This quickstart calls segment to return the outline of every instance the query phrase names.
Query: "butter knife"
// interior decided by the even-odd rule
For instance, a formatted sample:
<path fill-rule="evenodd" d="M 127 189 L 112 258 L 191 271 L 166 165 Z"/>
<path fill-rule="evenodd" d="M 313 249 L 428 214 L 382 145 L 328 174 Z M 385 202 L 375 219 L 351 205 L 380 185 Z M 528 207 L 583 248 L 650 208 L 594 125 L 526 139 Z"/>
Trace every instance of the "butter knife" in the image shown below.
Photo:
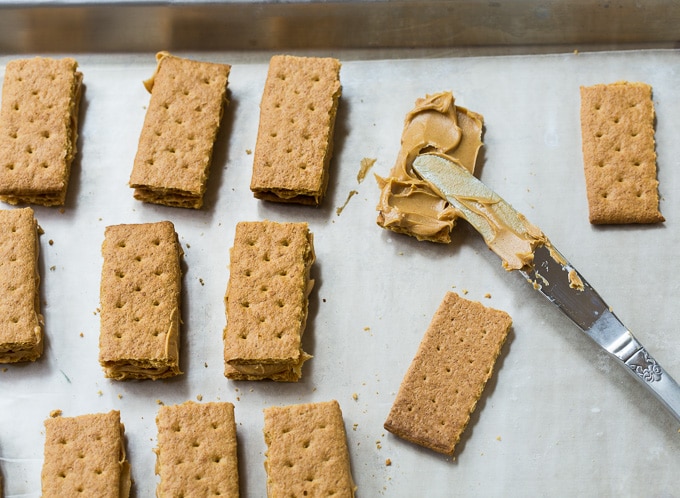
<path fill-rule="evenodd" d="M 420 154 L 413 163 L 413 169 L 417 175 L 429 184 L 433 190 L 455 207 L 459 215 L 473 225 L 484 238 L 489 248 L 500 256 L 506 269 L 520 271 L 531 285 L 556 306 L 589 337 L 617 361 L 656 397 L 676 419 L 680 422 L 680 386 L 659 364 L 618 318 L 600 296 L 581 275 L 554 247 L 543 233 L 499 196 L 464 168 L 444 157 L 434 154 Z"/>

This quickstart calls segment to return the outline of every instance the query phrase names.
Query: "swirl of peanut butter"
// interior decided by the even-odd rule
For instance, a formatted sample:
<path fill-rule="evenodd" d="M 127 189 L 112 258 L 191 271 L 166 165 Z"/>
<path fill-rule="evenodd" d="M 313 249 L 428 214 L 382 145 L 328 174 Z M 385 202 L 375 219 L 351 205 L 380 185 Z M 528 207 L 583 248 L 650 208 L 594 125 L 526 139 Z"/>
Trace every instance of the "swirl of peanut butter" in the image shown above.
<path fill-rule="evenodd" d="M 422 181 L 413 171 L 412 163 L 419 154 L 425 152 L 438 153 L 473 173 L 478 152 L 482 144 L 483 116 L 456 105 L 452 92 L 442 92 L 416 100 L 415 107 L 406 116 L 401 139 L 401 146 L 396 162 L 386 179 L 375 175 L 381 192 L 377 208 L 379 212 L 377 222 L 382 227 L 413 236 L 420 240 L 449 243 L 450 233 L 458 216 L 456 210 L 436 193 L 427 182 Z"/>

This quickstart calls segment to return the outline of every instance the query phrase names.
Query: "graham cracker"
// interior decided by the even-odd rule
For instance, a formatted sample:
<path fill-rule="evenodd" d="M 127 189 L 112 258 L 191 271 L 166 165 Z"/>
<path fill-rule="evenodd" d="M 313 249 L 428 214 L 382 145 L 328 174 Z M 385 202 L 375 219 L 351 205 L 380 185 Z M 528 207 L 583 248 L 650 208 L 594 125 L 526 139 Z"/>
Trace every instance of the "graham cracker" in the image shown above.
<path fill-rule="evenodd" d="M 179 337 L 181 276 L 180 259 L 183 253 L 172 223 L 168 221 L 154 223 L 115 225 L 106 228 L 102 252 L 104 260 L 101 281 L 101 323 L 99 360 L 107 377 L 117 379 L 159 379 L 181 374 L 179 366 Z"/>
<path fill-rule="evenodd" d="M 49 206 L 64 205 L 70 176 L 71 164 L 76 152 L 78 114 L 82 84 L 82 74 L 77 69 L 78 63 L 72 58 L 54 59 L 37 57 L 32 59 L 11 60 L 6 66 L 0 111 L 0 200 L 11 204 L 28 203 Z"/>
<path fill-rule="evenodd" d="M 654 131 L 655 112 L 652 100 L 652 87 L 644 83 L 618 82 L 611 84 L 601 84 L 580 88 L 581 98 L 581 115 L 582 145 L 590 223 L 597 224 L 655 223 L 665 221 L 659 210 L 659 202 Z"/>
<path fill-rule="evenodd" d="M 447 292 L 424 336 L 417 352 L 404 378 L 384 426 L 387 430 L 404 439 L 441 453 L 452 455 L 488 380 L 512 322 L 510 316 L 505 312 L 485 307 L 480 303 L 463 299 L 453 292 Z"/>
<path fill-rule="evenodd" d="M 161 498 L 167 497 L 214 496 L 237 498 L 239 494 L 239 488 L 236 427 L 234 413 L 234 405 L 228 402 L 217 402 L 200 404 L 189 401 L 179 405 L 163 406 L 159 409 L 156 419 L 158 430 L 158 438 L 156 474 L 160 476 L 160 482 L 157 488 L 157 496 Z"/>
<path fill-rule="evenodd" d="M 40 357 L 43 351 L 43 316 L 41 315 L 39 290 L 40 278 L 38 267 L 39 253 L 39 227 L 31 208 L 9 210 L 0 210 L 0 363 L 10 363 L 35 360 Z"/>
<path fill-rule="evenodd" d="M 327 189 L 329 163 L 332 155 L 335 120 L 341 89 L 339 75 L 341 63 L 335 58 L 302 57 L 278 55 L 271 58 L 260 108 L 260 120 L 254 157 L 253 172 L 250 187 L 256 198 L 272 201 L 319 205 Z"/>
<path fill-rule="evenodd" d="M 42 498 L 82 496 L 104 498 L 129 498 L 131 484 L 130 469 L 126 456 L 124 438 L 124 427 L 120 420 L 120 413 L 114 410 L 107 413 L 89 414 L 73 417 L 62 417 L 48 418 L 45 422 L 45 434 L 44 463 L 42 469 Z"/>
<path fill-rule="evenodd" d="M 325 497 L 329 496 L 346 497 L 353 497 L 356 489 L 352 476 L 342 412 L 337 401 L 333 401 L 274 407 L 264 409 L 264 436 L 267 446 L 265 466 L 268 475 L 267 488 L 269 498 L 290 497 Z"/>
<path fill-rule="evenodd" d="M 270 379 L 280 381 L 296 381 L 300 378 L 302 364 L 311 357 L 302 350 L 301 340 L 305 329 L 308 312 L 308 296 L 313 285 L 310 270 L 315 258 L 313 246 L 313 237 L 306 223 L 280 223 L 269 221 L 239 222 L 236 227 L 234 243 L 230 253 L 230 275 L 225 300 L 227 323 L 224 333 L 225 376 L 234 380 L 251 380 Z"/>
<path fill-rule="evenodd" d="M 134 197 L 141 201 L 172 206 L 198 209 L 202 207 L 215 141 L 227 100 L 227 87 L 230 65 L 196 61 L 173 56 L 164 51 L 157 54 L 158 64 L 154 75 L 144 83 L 151 95 L 129 183 L 134 190 Z"/>

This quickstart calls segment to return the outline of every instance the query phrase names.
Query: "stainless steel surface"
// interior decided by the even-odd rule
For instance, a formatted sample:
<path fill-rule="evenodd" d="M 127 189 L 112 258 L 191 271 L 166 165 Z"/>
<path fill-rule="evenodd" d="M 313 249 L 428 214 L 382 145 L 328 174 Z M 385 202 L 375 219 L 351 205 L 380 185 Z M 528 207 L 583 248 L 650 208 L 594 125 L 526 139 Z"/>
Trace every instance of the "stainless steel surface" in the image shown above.
<path fill-rule="evenodd" d="M 532 1 L 442 0 L 408 1 L 396 0 L 302 1 L 280 2 L 275 1 L 177 2 L 140 1 L 64 2 L 31 1 L 15 2 L 6 0 L 0 4 L 0 53 L 63 52 L 110 52 L 170 50 L 294 50 L 392 48 L 449 48 L 491 47 L 519 48 L 524 51 L 550 46 L 567 45 L 569 50 L 590 45 L 606 45 L 619 47 L 673 47 L 680 39 L 677 28 L 680 23 L 680 3 L 672 0 L 573 2 L 569 0 Z"/>
<path fill-rule="evenodd" d="M 676 418 L 680 423 L 680 386 L 651 356 L 633 335 L 620 321 L 600 296 L 555 248 L 542 244 L 535 248 L 533 264 L 520 270 L 531 286 L 537 290 L 569 318 L 598 345 L 635 375 L 638 380 L 653 393 Z M 413 168 L 418 175 L 436 188 L 440 194 L 462 213 L 462 217 L 472 223 L 477 228 L 488 223 L 475 221 L 480 215 L 459 202 L 458 197 L 469 199 L 473 202 L 481 192 L 483 202 L 478 203 L 481 210 L 499 209 L 516 219 L 520 215 L 496 193 L 484 185 L 467 170 L 440 156 L 421 155 L 413 162 Z M 479 230 L 486 240 L 491 241 L 493 234 Z M 459 181 L 457 177 L 463 177 L 464 181 Z"/>

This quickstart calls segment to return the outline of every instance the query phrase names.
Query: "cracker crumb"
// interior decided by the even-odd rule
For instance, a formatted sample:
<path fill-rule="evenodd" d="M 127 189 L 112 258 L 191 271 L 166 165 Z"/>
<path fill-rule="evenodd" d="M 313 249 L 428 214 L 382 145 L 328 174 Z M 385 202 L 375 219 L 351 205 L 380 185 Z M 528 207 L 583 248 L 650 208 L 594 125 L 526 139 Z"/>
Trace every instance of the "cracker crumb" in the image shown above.
<path fill-rule="evenodd" d="M 207 362 L 204 362 L 204 368 L 208 368 L 208 366 Z"/>
<path fill-rule="evenodd" d="M 200 282 L 201 286 L 204 286 L 205 284 L 203 279 L 201 278 L 199 278 L 199 284 Z"/>
<path fill-rule="evenodd" d="M 62 414 L 62 410 L 60 409 L 55 409 L 50 412 L 50 417 L 53 418 L 60 417 Z"/>
<path fill-rule="evenodd" d="M 97 395 L 101 397 L 102 395 L 103 397 L 103 392 L 100 390 L 98 390 L 97 393 Z"/>
<path fill-rule="evenodd" d="M 81 331 L 79 335 L 82 339 L 84 336 L 83 331 L 82 333 Z"/>
<path fill-rule="evenodd" d="M 59 213 L 62 214 L 66 213 L 65 212 L 65 207 L 64 209 L 63 207 L 59 209 Z"/>
<path fill-rule="evenodd" d="M 369 331 L 371 330 L 370 327 L 367 326 L 362 329 L 365 331 Z"/>
<path fill-rule="evenodd" d="M 118 399 L 122 399 L 123 397 L 123 395 L 119 393 L 117 396 L 118 396 Z"/>
<path fill-rule="evenodd" d="M 51 238 L 48 242 L 51 247 L 54 243 L 54 242 Z"/>
<path fill-rule="evenodd" d="M 489 293 L 487 293 L 483 296 L 488 299 L 492 298 L 491 297 L 491 294 Z"/>
<path fill-rule="evenodd" d="M 391 466 L 392 463 L 391 459 L 387 458 L 385 461 L 385 465 L 387 466 Z"/>
<path fill-rule="evenodd" d="M 203 398 L 202 394 L 198 394 L 196 397 L 196 398 L 198 401 L 202 401 L 203 399 Z"/>
<path fill-rule="evenodd" d="M 6 368 L 5 366 L 2 370 L 3 372 L 7 372 L 8 370 L 7 366 Z"/>
<path fill-rule="evenodd" d="M 56 266 L 52 266 L 48 269 L 51 271 L 55 271 L 56 270 Z"/>
<path fill-rule="evenodd" d="M 352 427 L 352 430 L 355 431 L 356 431 L 358 427 L 358 423 L 354 423 Z M 679 431 L 680 433 L 680 430 Z"/>
<path fill-rule="evenodd" d="M 352 399 L 356 401 L 357 399 L 358 401 L 358 395 L 356 392 L 352 394 Z"/>
<path fill-rule="evenodd" d="M 246 153 L 247 155 L 251 155 L 252 154 L 252 150 L 250 149 L 246 149 Z"/>
<path fill-rule="evenodd" d="M 501 436 L 497 436 L 496 439 L 497 441 L 501 441 Z"/>
<path fill-rule="evenodd" d="M 466 295 L 468 294 L 468 290 L 467 289 L 463 289 L 462 292 L 465 296 Z"/>
<path fill-rule="evenodd" d="M 158 405 L 163 406 L 164 406 L 164 404 L 162 400 L 158 399 L 157 398 L 156 402 Z"/>
<path fill-rule="evenodd" d="M 377 449 L 381 449 L 382 447 L 381 442 L 380 440 L 376 440 L 376 447 Z"/>

